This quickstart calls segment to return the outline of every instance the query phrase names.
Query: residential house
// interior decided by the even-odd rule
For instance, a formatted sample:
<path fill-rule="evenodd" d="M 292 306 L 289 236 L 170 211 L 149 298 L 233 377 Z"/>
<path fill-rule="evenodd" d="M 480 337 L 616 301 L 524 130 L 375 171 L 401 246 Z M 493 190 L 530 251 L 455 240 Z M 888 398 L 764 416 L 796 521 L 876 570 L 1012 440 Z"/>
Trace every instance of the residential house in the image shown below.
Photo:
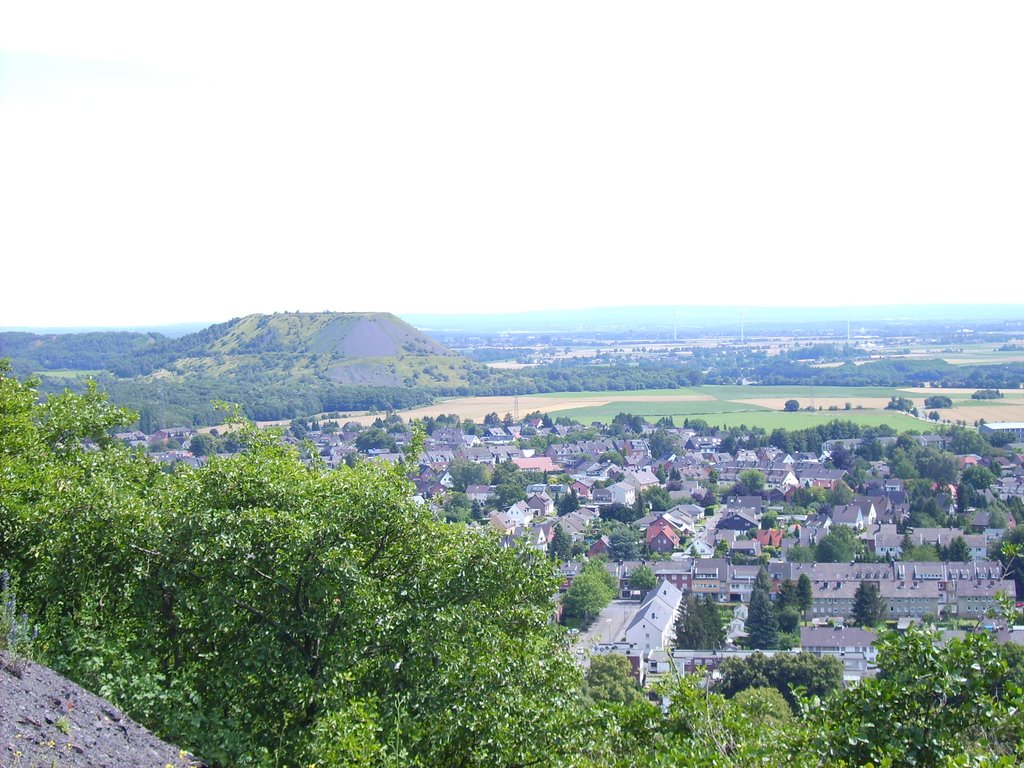
<path fill-rule="evenodd" d="M 572 483 L 570 487 L 570 492 L 575 492 L 580 500 L 586 499 L 588 500 L 592 498 L 592 489 L 594 481 L 588 478 L 585 480 L 577 480 Z"/>
<path fill-rule="evenodd" d="M 705 539 L 698 537 L 689 542 L 686 549 L 688 554 L 696 558 L 705 559 L 713 557 L 715 549 L 713 545 L 709 544 Z"/>
<path fill-rule="evenodd" d="M 530 496 L 526 503 L 534 511 L 535 515 L 543 517 L 550 517 L 554 512 L 554 500 L 545 492 L 540 492 Z"/>
<path fill-rule="evenodd" d="M 649 564 L 654 572 L 656 577 L 660 581 L 668 581 L 685 595 L 690 592 L 694 565 L 691 557 L 678 560 L 656 561 Z"/>
<path fill-rule="evenodd" d="M 846 473 L 842 470 L 825 468 L 819 465 L 806 465 L 799 468 L 795 473 L 801 487 L 808 488 L 822 488 L 831 490 L 839 486 L 844 480 Z"/>
<path fill-rule="evenodd" d="M 519 526 L 526 526 L 530 524 L 534 517 L 534 511 L 529 507 L 525 501 L 519 501 L 512 505 L 504 512 L 499 512 L 492 516 L 492 522 L 496 517 L 505 529 L 509 529 Z"/>
<path fill-rule="evenodd" d="M 656 589 L 650 591 L 625 631 L 626 642 L 637 652 L 642 655 L 648 654 L 653 650 L 671 648 L 674 642 L 674 625 L 679 605 L 682 599 L 682 592 L 668 581 L 662 581 Z"/>
<path fill-rule="evenodd" d="M 843 677 L 846 684 L 853 684 L 873 674 L 877 657 L 877 650 L 874 645 L 876 633 L 871 630 L 856 628 L 821 626 L 823 627 L 800 627 L 800 648 L 802 652 L 807 652 L 820 657 L 836 657 L 843 665 Z"/>
<path fill-rule="evenodd" d="M 486 503 L 494 491 L 494 487 L 485 485 L 468 485 L 466 491 L 466 496 L 471 502 L 475 501 L 482 504 Z"/>
<path fill-rule="evenodd" d="M 720 530 L 749 531 L 758 528 L 760 524 L 758 513 L 751 509 L 735 509 L 729 508 L 718 521 L 716 527 Z"/>
<path fill-rule="evenodd" d="M 641 469 L 639 470 L 628 470 L 625 474 L 623 481 L 633 487 L 638 494 L 647 489 L 659 486 L 660 482 L 656 476 L 648 469 Z"/>
<path fill-rule="evenodd" d="M 875 520 L 876 516 L 873 504 L 864 505 L 851 503 L 846 505 L 837 505 L 833 507 L 830 517 L 833 524 L 849 527 L 861 532 Z"/>
<path fill-rule="evenodd" d="M 511 458 L 512 462 L 521 470 L 545 472 L 557 472 L 561 469 L 547 456 L 527 458 Z"/>
<path fill-rule="evenodd" d="M 610 540 L 607 535 L 603 535 L 591 545 L 588 550 L 588 557 L 596 557 L 602 555 L 610 555 Z"/>
<path fill-rule="evenodd" d="M 671 523 L 663 518 L 659 518 L 648 527 L 645 537 L 646 544 L 649 550 L 653 552 L 670 552 L 679 546 L 680 540 L 679 534 L 675 530 Z"/>
<path fill-rule="evenodd" d="M 955 600 L 954 611 L 958 617 L 963 618 L 975 619 L 983 617 L 996 603 L 997 596 L 1001 594 L 1007 595 L 1014 599 L 1018 599 L 1014 580 L 993 578 L 985 580 L 980 579 L 970 580 L 966 579 L 953 582 Z"/>
<path fill-rule="evenodd" d="M 753 590 L 753 586 L 760 571 L 761 565 L 734 565 L 730 564 L 726 571 L 727 578 L 726 587 L 729 602 L 740 602 L 748 605 Z"/>
<path fill-rule="evenodd" d="M 729 552 L 729 556 L 738 555 L 748 558 L 756 558 L 762 553 L 762 547 L 759 541 L 756 539 L 740 539 L 736 540 L 730 545 Z"/>
<path fill-rule="evenodd" d="M 724 588 L 728 583 L 730 565 L 727 560 L 720 558 L 710 558 L 694 561 L 694 569 L 691 581 L 692 592 L 697 595 L 712 595 L 718 600 L 726 600 L 728 592 Z"/>
<path fill-rule="evenodd" d="M 611 494 L 612 502 L 628 506 L 635 504 L 637 496 L 636 488 L 623 480 L 611 486 L 607 489 Z"/>

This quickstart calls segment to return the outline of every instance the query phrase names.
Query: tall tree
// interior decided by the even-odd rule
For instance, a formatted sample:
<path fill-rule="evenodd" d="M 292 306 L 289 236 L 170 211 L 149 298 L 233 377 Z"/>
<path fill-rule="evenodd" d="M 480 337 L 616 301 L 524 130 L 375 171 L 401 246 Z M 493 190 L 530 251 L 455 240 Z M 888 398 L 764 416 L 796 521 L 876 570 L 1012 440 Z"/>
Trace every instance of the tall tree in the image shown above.
<path fill-rule="evenodd" d="M 853 561 L 857 548 L 857 540 L 852 528 L 842 525 L 833 525 L 827 535 L 816 544 L 816 552 L 818 562 L 836 563 Z"/>
<path fill-rule="evenodd" d="M 878 586 L 872 583 L 862 581 L 859 585 L 854 596 L 853 615 L 854 621 L 858 626 L 867 627 L 874 627 L 881 621 L 885 614 L 886 603 L 881 597 Z"/>
<path fill-rule="evenodd" d="M 640 533 L 627 526 L 618 526 L 609 536 L 610 547 L 609 553 L 613 560 L 634 560 L 639 556 L 640 548 Z"/>
<path fill-rule="evenodd" d="M 797 583 L 790 579 L 786 579 L 781 583 L 776 602 L 780 610 L 790 607 L 800 609 L 800 602 Z"/>
<path fill-rule="evenodd" d="M 747 638 L 747 647 L 754 649 L 774 649 L 778 647 L 779 639 L 779 630 L 774 608 L 766 591 L 762 589 L 755 589 L 752 593 L 748 610 L 748 616 L 746 624 Z"/>
<path fill-rule="evenodd" d="M 561 525 L 555 525 L 554 532 L 551 540 L 548 544 L 548 555 L 558 562 L 566 561 L 570 556 L 572 545 L 572 537 L 563 529 Z"/>
<path fill-rule="evenodd" d="M 675 645 L 678 648 L 704 650 L 720 649 L 724 644 L 726 634 L 724 621 L 713 596 L 706 595 L 700 597 L 690 592 L 680 606 L 680 612 L 677 618 Z"/>
<path fill-rule="evenodd" d="M 765 484 L 765 475 L 757 469 L 747 469 L 740 472 L 737 478 L 737 482 L 735 488 L 736 493 L 743 495 L 758 495 L 763 492 Z"/>
<path fill-rule="evenodd" d="M 563 516 L 572 513 L 580 508 L 580 504 L 578 495 L 575 489 L 571 489 L 568 494 L 564 494 L 558 499 L 557 506 L 558 515 Z"/>
<path fill-rule="evenodd" d="M 761 567 L 758 572 L 753 587 L 755 590 L 760 589 L 770 593 L 772 584 L 771 580 L 766 568 Z"/>
<path fill-rule="evenodd" d="M 946 559 L 952 562 L 966 562 L 971 559 L 970 550 L 963 536 L 957 536 L 949 545 Z"/>
<path fill-rule="evenodd" d="M 806 573 L 802 573 L 799 577 L 797 583 L 797 592 L 800 610 L 805 616 L 811 608 L 813 603 L 813 589 L 811 579 Z"/>
<path fill-rule="evenodd" d="M 592 560 L 587 562 L 583 569 L 576 577 L 563 599 L 564 610 L 567 616 L 579 618 L 587 625 L 610 603 L 617 593 L 617 579 L 605 569 L 603 562 L 599 560 Z"/>

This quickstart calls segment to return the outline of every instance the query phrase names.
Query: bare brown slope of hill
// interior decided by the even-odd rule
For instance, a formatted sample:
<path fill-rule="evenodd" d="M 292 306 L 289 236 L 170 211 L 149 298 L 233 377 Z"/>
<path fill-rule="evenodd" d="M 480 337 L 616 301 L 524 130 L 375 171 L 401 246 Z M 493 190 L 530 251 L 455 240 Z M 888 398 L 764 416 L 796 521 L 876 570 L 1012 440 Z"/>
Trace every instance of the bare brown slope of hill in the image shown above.
<path fill-rule="evenodd" d="M 160 740 L 144 728 L 128 718 L 110 703 L 67 680 L 48 668 L 34 663 L 26 664 L 19 675 L 14 672 L 20 668 L 8 654 L 0 651 L 0 768 L 168 768 L 192 768 L 205 765 L 192 755 Z"/>

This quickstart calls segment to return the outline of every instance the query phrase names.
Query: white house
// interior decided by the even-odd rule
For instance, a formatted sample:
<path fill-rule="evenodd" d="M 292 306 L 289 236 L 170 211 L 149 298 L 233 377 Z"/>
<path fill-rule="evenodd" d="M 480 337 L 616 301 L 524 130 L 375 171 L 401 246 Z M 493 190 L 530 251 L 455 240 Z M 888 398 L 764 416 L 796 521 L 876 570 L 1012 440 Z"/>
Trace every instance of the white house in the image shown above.
<path fill-rule="evenodd" d="M 635 504 L 636 500 L 636 489 L 624 480 L 609 487 L 613 503 L 616 503 L 628 506 Z"/>
<path fill-rule="evenodd" d="M 636 654 L 646 655 L 653 650 L 672 647 L 674 640 L 674 630 L 676 617 L 683 593 L 669 581 L 662 581 L 656 590 L 650 592 L 627 627 L 625 633 L 626 641 Z"/>

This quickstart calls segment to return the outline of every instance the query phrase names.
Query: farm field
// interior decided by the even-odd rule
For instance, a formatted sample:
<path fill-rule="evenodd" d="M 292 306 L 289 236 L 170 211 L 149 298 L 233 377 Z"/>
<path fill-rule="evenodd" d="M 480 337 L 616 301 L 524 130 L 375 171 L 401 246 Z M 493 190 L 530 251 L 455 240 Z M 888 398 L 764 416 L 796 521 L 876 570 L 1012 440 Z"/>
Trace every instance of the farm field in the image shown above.
<path fill-rule="evenodd" d="M 892 396 L 909 397 L 921 408 L 926 395 L 940 394 L 940 390 L 891 389 L 874 387 L 804 387 L 707 386 L 698 388 L 621 392 L 577 392 L 519 396 L 518 401 L 519 416 L 535 411 L 567 416 L 583 423 L 610 422 L 618 413 L 629 412 L 654 421 L 663 416 L 672 416 L 678 425 L 688 418 L 700 418 L 711 424 L 725 427 L 742 425 L 775 428 L 800 429 L 839 419 L 866 425 L 890 424 L 898 429 L 923 428 L 925 423 L 905 414 L 883 409 Z M 400 413 L 405 419 L 452 414 L 479 421 L 492 411 L 500 416 L 516 412 L 516 399 L 510 395 L 451 399 Z M 787 399 L 796 399 L 802 407 L 810 406 L 819 410 L 788 413 L 782 409 Z M 967 420 L 970 424 L 976 419 L 957 407 L 942 413 L 943 418 Z M 370 424 L 378 417 L 374 414 L 350 414 L 344 419 Z M 1016 420 L 1015 409 L 999 410 L 1000 417 L 985 416 L 986 420 Z M 989 415 L 998 410 L 988 406 Z M 964 396 L 971 403 L 969 390 Z"/>
<path fill-rule="evenodd" d="M 966 344 L 955 350 L 936 346 L 910 346 L 910 355 L 899 355 L 911 359 L 941 359 L 952 365 L 989 365 L 1024 361 L 1024 351 L 1001 351 L 998 347 L 1003 344 Z"/>
<path fill-rule="evenodd" d="M 651 421 L 664 416 L 671 416 L 677 425 L 682 425 L 687 418 L 700 418 L 712 425 L 726 428 L 735 426 L 760 427 L 770 431 L 776 428 L 795 430 L 821 425 L 838 419 L 853 422 L 865 426 L 888 424 L 897 429 L 921 428 L 925 424 L 920 420 L 899 412 L 878 409 L 824 410 L 788 412 L 728 401 L 698 404 L 689 402 L 684 410 L 668 402 L 645 402 L 642 409 L 631 407 L 631 403 L 613 401 L 603 405 L 559 411 L 559 415 L 565 415 L 584 423 L 596 421 L 608 423 L 619 413 L 626 412 L 643 416 Z"/>
<path fill-rule="evenodd" d="M 99 377 L 105 371 L 97 370 L 59 370 L 55 371 L 46 371 L 41 374 L 51 379 L 73 381 Z"/>

